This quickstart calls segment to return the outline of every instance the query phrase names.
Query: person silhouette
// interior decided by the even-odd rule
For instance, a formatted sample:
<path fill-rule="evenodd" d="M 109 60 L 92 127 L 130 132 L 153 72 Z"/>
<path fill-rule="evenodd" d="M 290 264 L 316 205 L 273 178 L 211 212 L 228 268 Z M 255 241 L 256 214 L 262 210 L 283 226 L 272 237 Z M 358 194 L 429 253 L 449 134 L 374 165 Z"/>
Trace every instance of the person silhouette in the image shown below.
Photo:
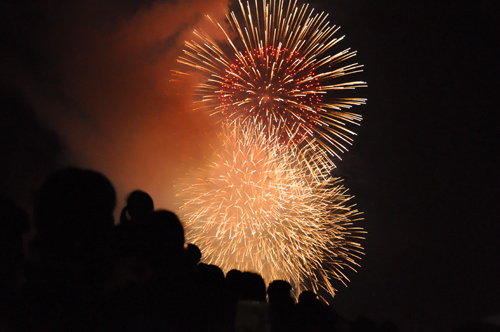
<path fill-rule="evenodd" d="M 20 297 L 21 316 L 19 320 L 18 330 L 26 330 L 79 331 L 95 329 L 93 317 L 97 300 L 112 275 L 112 266 L 110 258 L 110 247 L 114 226 L 113 213 L 116 203 L 116 195 L 114 187 L 106 177 L 98 172 L 72 167 L 68 167 L 50 175 L 35 195 L 33 219 L 37 233 L 32 245 L 33 257 Z"/>
<path fill-rule="evenodd" d="M 126 202 L 126 206 L 122 210 L 120 217 L 120 222 L 119 226 L 123 227 L 130 223 L 134 219 L 139 219 L 144 217 L 148 214 L 154 211 L 154 204 L 153 200 L 150 195 L 143 191 L 139 190 L 135 190 L 128 195 Z"/>

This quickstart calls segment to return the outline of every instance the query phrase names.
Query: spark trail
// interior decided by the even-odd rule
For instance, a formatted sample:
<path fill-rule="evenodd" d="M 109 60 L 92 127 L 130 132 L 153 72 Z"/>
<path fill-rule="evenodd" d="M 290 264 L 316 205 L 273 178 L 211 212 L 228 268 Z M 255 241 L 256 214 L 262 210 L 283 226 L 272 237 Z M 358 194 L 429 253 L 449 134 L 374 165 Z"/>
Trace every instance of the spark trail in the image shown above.
<path fill-rule="evenodd" d="M 230 29 L 226 30 L 220 23 L 208 17 L 224 34 L 226 44 L 221 44 L 202 30 L 194 32 L 196 39 L 186 42 L 184 52 L 178 61 L 204 75 L 206 80 L 197 86 L 197 108 L 206 109 L 213 115 L 219 115 L 226 121 L 257 122 L 270 126 L 279 126 L 281 140 L 299 145 L 303 142 L 319 145 L 331 155 L 339 157 L 338 152 L 345 152 L 355 133 L 346 127 L 350 124 L 359 124 L 363 117 L 348 111 L 351 106 L 365 103 L 365 98 L 342 97 L 342 91 L 366 86 L 366 82 L 344 80 L 345 76 L 361 72 L 362 64 L 343 64 L 357 53 L 350 50 L 332 51 L 344 37 L 336 37 L 339 27 L 329 25 L 328 14 L 315 12 L 306 4 L 298 7 L 296 2 L 282 0 L 272 1 L 263 0 L 260 5 L 256 0 L 254 6 L 240 2 L 241 13 L 231 12 L 227 17 Z M 189 75 L 185 72 L 175 71 L 175 76 Z"/>
<path fill-rule="evenodd" d="M 180 195 L 184 202 L 180 209 L 185 218 L 188 241 L 197 244 L 203 252 L 204 261 L 220 266 L 226 272 L 232 269 L 248 270 L 260 273 L 267 282 L 279 279 L 291 281 L 297 295 L 308 286 L 316 291 L 321 287 L 334 296 L 335 290 L 331 281 L 335 279 L 343 281 L 348 280 L 343 272 L 344 266 L 353 269 L 362 253 L 362 247 L 354 241 L 361 236 L 362 229 L 351 225 L 359 216 L 359 212 L 349 203 L 350 197 L 338 178 L 332 178 L 330 173 L 335 167 L 324 150 L 314 149 L 312 144 L 300 149 L 296 146 L 283 144 L 277 134 L 281 129 L 279 125 L 270 128 L 259 123 L 255 124 L 237 121 L 224 125 L 220 134 L 221 146 L 213 156 L 206 168 L 190 174 L 181 187 Z"/>

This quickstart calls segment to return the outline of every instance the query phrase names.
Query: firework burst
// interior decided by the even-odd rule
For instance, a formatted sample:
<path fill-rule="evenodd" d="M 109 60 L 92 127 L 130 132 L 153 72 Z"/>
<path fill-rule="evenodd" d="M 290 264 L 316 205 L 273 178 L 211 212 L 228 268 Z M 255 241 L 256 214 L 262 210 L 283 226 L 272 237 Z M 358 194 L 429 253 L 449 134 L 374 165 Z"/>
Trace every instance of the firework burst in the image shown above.
<path fill-rule="evenodd" d="M 342 271 L 345 266 L 352 268 L 357 265 L 356 261 L 361 253 L 362 247 L 354 241 L 363 231 L 351 225 L 360 213 L 347 203 L 350 199 L 340 181 L 329 175 L 334 166 L 323 149 L 314 149 L 310 146 L 300 149 L 293 145 L 282 144 L 276 133 L 280 131 L 280 124 L 272 128 L 257 124 L 236 122 L 224 125 L 220 135 L 221 146 L 214 155 L 207 168 L 189 176 L 184 182 L 179 195 L 185 200 L 180 209 L 186 218 L 187 239 L 201 247 L 205 261 L 218 265 L 226 271 L 234 268 L 259 272 L 267 282 L 281 278 L 291 282 L 297 294 L 308 286 L 314 289 L 323 288 L 333 296 L 336 290 L 332 285 L 332 279 L 347 280 Z"/>
<path fill-rule="evenodd" d="M 346 143 L 351 144 L 353 132 L 345 127 L 347 123 L 359 124 L 362 116 L 346 111 L 350 106 L 365 103 L 365 98 L 343 98 L 338 95 L 338 90 L 352 89 L 365 86 L 365 82 L 338 80 L 345 76 L 359 72 L 362 66 L 355 63 L 342 65 L 356 54 L 348 49 L 335 53 L 332 48 L 344 37 L 335 38 L 338 27 L 330 26 L 325 13 L 316 13 L 306 5 L 297 7 L 295 2 L 281 0 L 273 1 L 263 0 L 260 7 L 256 1 L 254 6 L 240 2 L 241 14 L 232 12 L 227 18 L 230 28 L 227 32 L 221 24 L 209 18 L 222 32 L 226 38 L 227 45 L 221 45 L 204 31 L 194 31 L 197 40 L 187 41 L 183 56 L 179 57 L 179 62 L 195 69 L 205 75 L 206 80 L 197 86 L 197 93 L 200 97 L 197 108 L 206 108 L 213 114 L 219 114 L 224 119 L 230 121 L 237 119 L 242 122 L 262 123 L 268 126 L 279 125 L 281 130 L 278 134 L 282 141 L 298 144 L 304 142 L 318 144 L 330 154 L 338 156 L 337 152 L 346 150 Z M 182 72 L 174 72 L 178 75 L 187 75 Z"/>

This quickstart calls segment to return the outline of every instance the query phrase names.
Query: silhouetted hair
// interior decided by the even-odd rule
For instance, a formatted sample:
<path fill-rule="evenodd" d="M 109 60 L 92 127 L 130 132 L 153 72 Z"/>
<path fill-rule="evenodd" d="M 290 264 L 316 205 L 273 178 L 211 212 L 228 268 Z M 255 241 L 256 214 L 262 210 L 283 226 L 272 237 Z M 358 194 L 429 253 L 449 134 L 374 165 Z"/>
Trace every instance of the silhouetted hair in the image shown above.
<path fill-rule="evenodd" d="M 292 288 L 289 282 L 282 280 L 276 280 L 272 282 L 271 282 L 268 287 L 267 292 L 269 298 L 269 302 L 273 302 L 275 300 L 289 300 L 290 298 L 290 292 Z"/>
<path fill-rule="evenodd" d="M 194 267 L 200 262 L 202 255 L 200 250 L 199 247 L 194 244 L 190 243 L 186 246 L 185 251 L 186 260 L 190 265 L 190 266 Z"/>
<path fill-rule="evenodd" d="M 238 276 L 239 298 L 241 300 L 255 301 L 266 302 L 266 287 L 265 283 L 263 279 L 259 274 L 251 272 L 244 272 Z"/>
<path fill-rule="evenodd" d="M 147 215 L 140 224 L 135 227 L 134 241 L 136 245 L 135 247 L 139 257 L 153 266 L 158 266 L 172 263 L 172 260 L 177 261 L 183 258 L 184 244 L 184 229 L 177 215 L 172 212 L 165 210 L 157 210 Z"/>
<path fill-rule="evenodd" d="M 86 256 L 85 251 L 97 249 L 99 245 L 109 240 L 114 225 L 113 216 L 113 211 L 116 205 L 116 195 L 113 185 L 105 176 L 95 171 L 69 167 L 50 175 L 35 196 L 34 217 L 34 223 L 37 230 L 37 241 L 41 249 L 47 252 L 57 252 L 62 256 L 65 250 L 70 250 L 74 255 L 77 251 Z M 88 254 L 99 254 L 96 252 Z"/>
<path fill-rule="evenodd" d="M 124 223 L 128 221 L 127 212 L 131 219 L 143 217 L 149 213 L 154 212 L 154 204 L 153 200 L 150 195 L 143 191 L 139 190 L 135 190 L 128 195 L 127 201 L 127 205 L 123 209 L 121 213 L 120 219 L 120 223 Z"/>
<path fill-rule="evenodd" d="M 313 292 L 308 290 L 304 290 L 299 296 L 298 301 L 300 303 L 304 303 L 309 304 L 316 303 L 318 300 L 317 295 Z"/>
<path fill-rule="evenodd" d="M 182 251 L 184 247 L 184 229 L 177 215 L 171 211 L 163 210 L 158 210 L 150 214 L 146 220 L 146 222 L 154 232 L 152 231 L 150 240 L 155 246 L 172 248 L 177 251 Z"/>

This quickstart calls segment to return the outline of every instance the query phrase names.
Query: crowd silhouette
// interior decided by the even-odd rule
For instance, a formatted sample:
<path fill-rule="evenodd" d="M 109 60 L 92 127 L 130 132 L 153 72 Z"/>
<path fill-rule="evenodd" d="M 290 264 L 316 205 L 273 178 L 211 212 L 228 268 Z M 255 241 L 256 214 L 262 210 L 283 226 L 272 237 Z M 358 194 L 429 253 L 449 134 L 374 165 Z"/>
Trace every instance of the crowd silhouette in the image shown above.
<path fill-rule="evenodd" d="M 114 223 L 113 214 L 117 200 L 113 184 L 99 172 L 71 167 L 52 173 L 34 196 L 33 221 L 37 233 L 29 247 L 29 259 L 25 258 L 23 252 L 23 234 L 29 231 L 29 216 L 12 201 L 0 196 L 1 217 L 0 222 L 0 331 L 254 331 L 284 332 L 305 331 L 398 331 L 397 326 L 389 322 L 379 325 L 361 316 L 352 322 L 336 314 L 332 307 L 319 300 L 315 293 L 307 290 L 300 294 L 297 303 L 291 295 L 292 287 L 286 280 L 273 280 L 268 286 L 259 274 L 248 271 L 231 270 L 225 274 L 218 266 L 201 263 L 202 255 L 196 244 L 186 244 L 183 225 L 174 212 L 155 209 L 153 199 L 145 192 L 137 190 L 129 194 L 118 225 Z"/>

